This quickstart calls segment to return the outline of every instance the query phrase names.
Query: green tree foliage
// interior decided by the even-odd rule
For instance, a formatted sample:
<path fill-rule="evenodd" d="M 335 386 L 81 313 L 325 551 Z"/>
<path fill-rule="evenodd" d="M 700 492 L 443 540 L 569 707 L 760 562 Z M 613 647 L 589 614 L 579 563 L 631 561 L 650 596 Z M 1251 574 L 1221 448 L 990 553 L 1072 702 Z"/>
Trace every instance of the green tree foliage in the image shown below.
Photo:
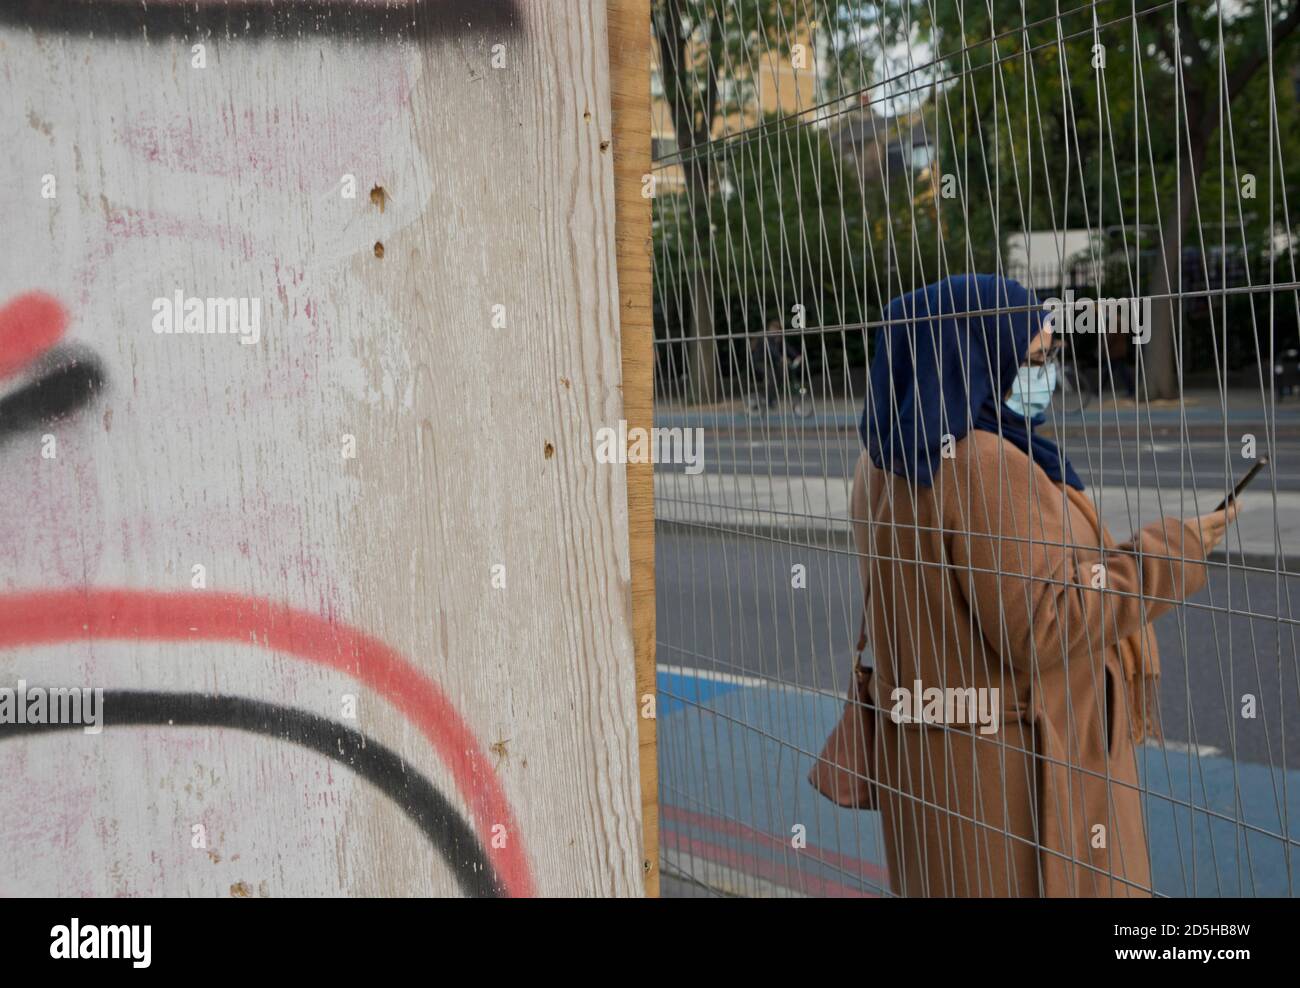
<path fill-rule="evenodd" d="M 1222 266 L 1248 266 L 1251 284 L 1267 283 L 1271 258 L 1277 282 L 1294 280 L 1292 255 L 1269 253 L 1300 203 L 1293 161 L 1300 148 L 1295 40 L 1300 4 L 1243 0 L 1223 8 L 1206 0 L 1108 0 L 1065 7 L 1056 0 L 1027 0 L 1017 5 L 894 3 L 805 3 L 800 0 L 740 0 L 734 3 L 655 0 L 655 31 L 664 89 L 677 133 L 684 190 L 655 203 L 661 332 L 705 340 L 757 329 L 773 311 L 789 326 L 792 305 L 803 304 L 808 327 L 851 327 L 840 335 L 855 352 L 852 327 L 877 319 L 884 300 L 952 273 L 1000 270 L 1011 233 L 1085 228 L 1096 232 L 1096 260 L 1104 261 L 1106 295 L 1193 293 L 1185 302 L 1154 306 L 1155 333 L 1143 356 L 1152 396 L 1176 394 L 1176 369 L 1211 366 L 1221 348 L 1231 360 L 1266 358 L 1270 304 L 1284 335 L 1295 325 L 1294 298 L 1284 293 L 1218 296 Z M 821 106 L 798 117 L 749 122 L 734 134 L 720 133 L 716 121 L 743 108 L 755 67 L 768 52 L 789 53 L 793 39 L 806 37 L 816 20 Z M 865 108 L 883 126 L 924 128 L 939 157 L 929 170 L 874 173 L 844 159 L 835 129 Z M 698 382 L 724 368 L 727 355 L 701 344 L 679 358 Z M 1196 270 L 1202 246 L 1208 271 Z"/>
<path fill-rule="evenodd" d="M 771 317 L 794 329 L 798 320 L 818 329 L 806 342 L 823 365 L 862 354 L 861 323 L 873 317 L 908 255 L 934 239 L 932 206 L 917 217 L 915 199 L 927 197 L 909 182 L 867 182 L 831 140 L 846 107 L 855 108 L 877 58 L 882 31 L 896 33 L 906 8 L 752 0 L 724 4 L 658 0 L 654 9 L 658 61 L 680 151 L 666 165 L 680 167 L 686 186 L 679 194 L 659 195 L 654 206 L 659 335 L 683 339 L 682 347 L 661 351 L 661 374 L 703 379 L 708 364 L 724 375 L 734 364 L 738 335 L 759 330 Z M 794 117 L 754 120 L 754 68 L 771 55 L 789 60 L 794 46 L 815 40 L 818 44 L 819 104 Z M 717 126 L 717 121 L 730 115 L 743 122 L 734 133 Z M 692 339 L 721 338 L 721 351 Z M 707 398 L 706 389 L 691 387 L 696 397 Z"/>
<path fill-rule="evenodd" d="M 940 170 L 956 177 L 963 220 L 959 246 L 979 270 L 995 270 L 1008 233 L 1085 228 L 1104 234 L 1098 249 L 1107 264 L 1107 293 L 1166 295 L 1178 292 L 1180 265 L 1194 271 L 1181 285 L 1184 292 L 1207 288 L 1184 251 L 1206 249 L 1212 287 L 1216 267 L 1231 255 L 1251 264 L 1251 283 L 1268 282 L 1259 260 L 1279 227 L 1291 226 L 1282 201 L 1296 202 L 1296 169 L 1285 169 L 1299 147 L 1292 33 L 1300 17 L 1300 4 L 1235 3 L 1230 11 L 1202 0 L 1171 5 L 1155 0 L 1115 0 L 1060 10 L 1055 0 L 1026 0 L 1021 13 L 977 6 L 917 5 L 916 21 L 942 69 L 933 108 L 940 136 Z M 1209 305 L 1203 300 L 1155 306 L 1156 330 L 1146 356 L 1152 395 L 1176 394 L 1176 325 L 1184 325 L 1184 357 L 1193 364 L 1209 343 Z M 1278 132 L 1269 136 L 1275 106 Z M 1254 199 L 1241 194 L 1253 182 Z"/>
<path fill-rule="evenodd" d="M 725 3 L 696 0 L 653 0 L 652 17 L 659 71 L 679 150 L 677 161 L 685 178 L 684 200 L 672 214 L 676 253 L 693 255 L 689 281 L 678 286 L 678 299 L 686 299 L 686 335 L 694 338 L 685 357 L 691 389 L 697 401 L 714 398 L 720 370 L 715 339 L 712 264 L 709 245 L 714 227 L 710 201 L 716 190 L 712 141 L 718 115 L 736 109 L 753 77 L 758 58 L 769 51 L 789 52 L 789 17 L 795 13 L 789 0 L 737 0 Z M 730 100 L 724 98 L 724 87 L 732 92 Z"/>
<path fill-rule="evenodd" d="M 801 306 L 804 326 L 821 327 L 860 323 L 864 318 L 864 259 L 867 255 L 867 214 L 860 185 L 832 145 L 826 130 L 770 117 L 762 125 L 726 147 L 715 163 L 719 176 L 706 209 L 712 223 L 707 254 L 692 250 L 691 216 L 686 196 L 660 196 L 656 201 L 656 272 L 668 282 L 667 296 L 681 297 L 671 286 L 690 284 L 697 273 L 709 279 L 715 331 L 726 338 L 760 331 L 772 317 L 797 330 L 796 306 Z M 722 361 L 729 362 L 747 343 L 743 339 L 724 350 Z M 668 311 L 669 322 L 680 322 L 685 315 Z M 843 342 L 829 341 L 832 349 L 842 349 Z M 820 347 L 820 340 L 810 337 L 809 344 Z"/>

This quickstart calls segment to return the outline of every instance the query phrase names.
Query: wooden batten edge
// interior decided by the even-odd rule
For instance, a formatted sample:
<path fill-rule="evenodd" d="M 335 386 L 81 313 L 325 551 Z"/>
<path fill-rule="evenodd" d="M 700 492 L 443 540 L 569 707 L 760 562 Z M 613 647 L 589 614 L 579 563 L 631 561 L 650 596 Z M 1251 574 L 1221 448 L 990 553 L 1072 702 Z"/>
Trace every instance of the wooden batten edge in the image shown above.
<path fill-rule="evenodd" d="M 651 429 L 653 424 L 653 354 L 651 200 L 642 195 L 643 177 L 651 172 L 650 0 L 607 0 L 607 14 L 616 211 L 615 221 L 624 413 L 629 428 Z M 642 715 L 645 697 L 656 693 L 653 468 L 651 462 L 627 464 L 628 520 L 642 818 L 643 822 L 643 862 L 646 896 L 659 895 L 659 835 L 656 719 Z"/>

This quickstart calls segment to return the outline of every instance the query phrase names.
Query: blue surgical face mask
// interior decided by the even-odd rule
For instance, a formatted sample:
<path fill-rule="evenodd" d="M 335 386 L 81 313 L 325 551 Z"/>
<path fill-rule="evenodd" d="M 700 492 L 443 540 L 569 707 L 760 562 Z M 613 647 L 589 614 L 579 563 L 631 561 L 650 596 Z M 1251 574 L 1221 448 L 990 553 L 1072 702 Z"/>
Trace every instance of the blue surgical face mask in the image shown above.
<path fill-rule="evenodd" d="M 1043 366 L 1032 365 L 1019 367 L 1017 376 L 1005 401 L 1006 406 L 1012 411 L 1028 420 L 1032 420 L 1043 414 L 1049 406 L 1056 384 L 1056 368 L 1054 364 Z"/>

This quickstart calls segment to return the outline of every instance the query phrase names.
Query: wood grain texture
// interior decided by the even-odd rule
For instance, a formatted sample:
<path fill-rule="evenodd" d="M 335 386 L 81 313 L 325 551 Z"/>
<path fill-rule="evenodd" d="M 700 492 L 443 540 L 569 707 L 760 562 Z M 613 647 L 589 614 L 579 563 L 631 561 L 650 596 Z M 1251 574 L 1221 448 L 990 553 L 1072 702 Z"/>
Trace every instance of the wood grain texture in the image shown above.
<path fill-rule="evenodd" d="M 624 410 L 629 428 L 653 428 L 653 317 L 651 199 L 643 196 L 644 178 L 651 173 L 650 64 L 650 0 L 608 0 L 610 66 L 616 199 L 616 231 Z M 656 695 L 653 464 L 629 464 L 627 472 L 633 620 L 637 694 L 642 703 Z M 642 716 L 638 719 L 643 840 L 647 896 L 659 896 L 657 735 L 655 719 Z"/>
<path fill-rule="evenodd" d="M 26 245 L 0 272 L 0 305 L 40 290 L 68 312 L 59 347 L 102 373 L 102 388 L 62 418 L 0 432 L 0 569 L 0 687 L 15 682 L 238 697 L 323 719 L 399 756 L 396 780 L 321 755 L 290 716 L 262 731 L 150 723 L 0 737 L 0 888 L 18 894 L 439 895 L 466 892 L 465 862 L 436 845 L 401 801 L 424 780 L 469 828 L 505 893 L 638 896 L 644 891 L 626 468 L 594 462 L 592 435 L 623 416 L 609 71 L 603 1 L 519 2 L 513 21 L 461 32 L 448 23 L 414 38 L 332 36 L 318 32 L 207 37 L 202 69 L 185 35 L 97 37 L 48 25 L 0 24 L 0 61 L 17 110 L 0 123 L 0 208 L 11 241 Z M 260 337 L 254 346 L 228 335 L 156 335 L 151 326 L 153 300 L 187 295 L 260 299 Z M 14 371 L 0 378 L 0 400 L 44 379 L 43 334 L 12 326 Z M 45 174 L 57 178 L 57 197 L 40 197 Z M 341 194 L 344 175 L 356 177 L 356 198 Z"/>

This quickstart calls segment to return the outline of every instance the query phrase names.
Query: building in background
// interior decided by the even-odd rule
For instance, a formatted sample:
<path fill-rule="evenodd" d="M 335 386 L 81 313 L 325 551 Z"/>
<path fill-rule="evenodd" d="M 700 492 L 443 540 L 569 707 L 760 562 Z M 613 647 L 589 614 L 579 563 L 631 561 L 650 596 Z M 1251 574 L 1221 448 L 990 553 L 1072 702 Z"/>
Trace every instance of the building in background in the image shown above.
<path fill-rule="evenodd" d="M 822 100 L 817 21 L 813 21 L 809 26 L 800 25 L 786 52 L 776 48 L 762 50 L 748 65 L 721 65 L 718 72 L 718 109 L 711 129 L 714 140 L 736 135 L 757 125 L 767 116 L 778 115 L 785 120 L 805 113 L 810 123 Z M 683 168 L 672 159 L 679 153 L 679 145 L 656 48 L 652 47 L 651 78 L 652 159 L 656 162 L 660 194 L 684 191 L 685 179 Z M 688 58 L 706 59 L 709 53 L 701 44 L 688 48 Z"/>
<path fill-rule="evenodd" d="M 932 123 L 927 123 L 920 112 L 893 116 L 882 116 L 864 102 L 860 109 L 840 117 L 832 127 L 832 139 L 840 153 L 854 165 L 854 170 L 864 184 L 881 182 L 885 176 L 895 177 L 910 174 L 918 176 L 928 171 L 936 157 L 936 137 Z"/>

